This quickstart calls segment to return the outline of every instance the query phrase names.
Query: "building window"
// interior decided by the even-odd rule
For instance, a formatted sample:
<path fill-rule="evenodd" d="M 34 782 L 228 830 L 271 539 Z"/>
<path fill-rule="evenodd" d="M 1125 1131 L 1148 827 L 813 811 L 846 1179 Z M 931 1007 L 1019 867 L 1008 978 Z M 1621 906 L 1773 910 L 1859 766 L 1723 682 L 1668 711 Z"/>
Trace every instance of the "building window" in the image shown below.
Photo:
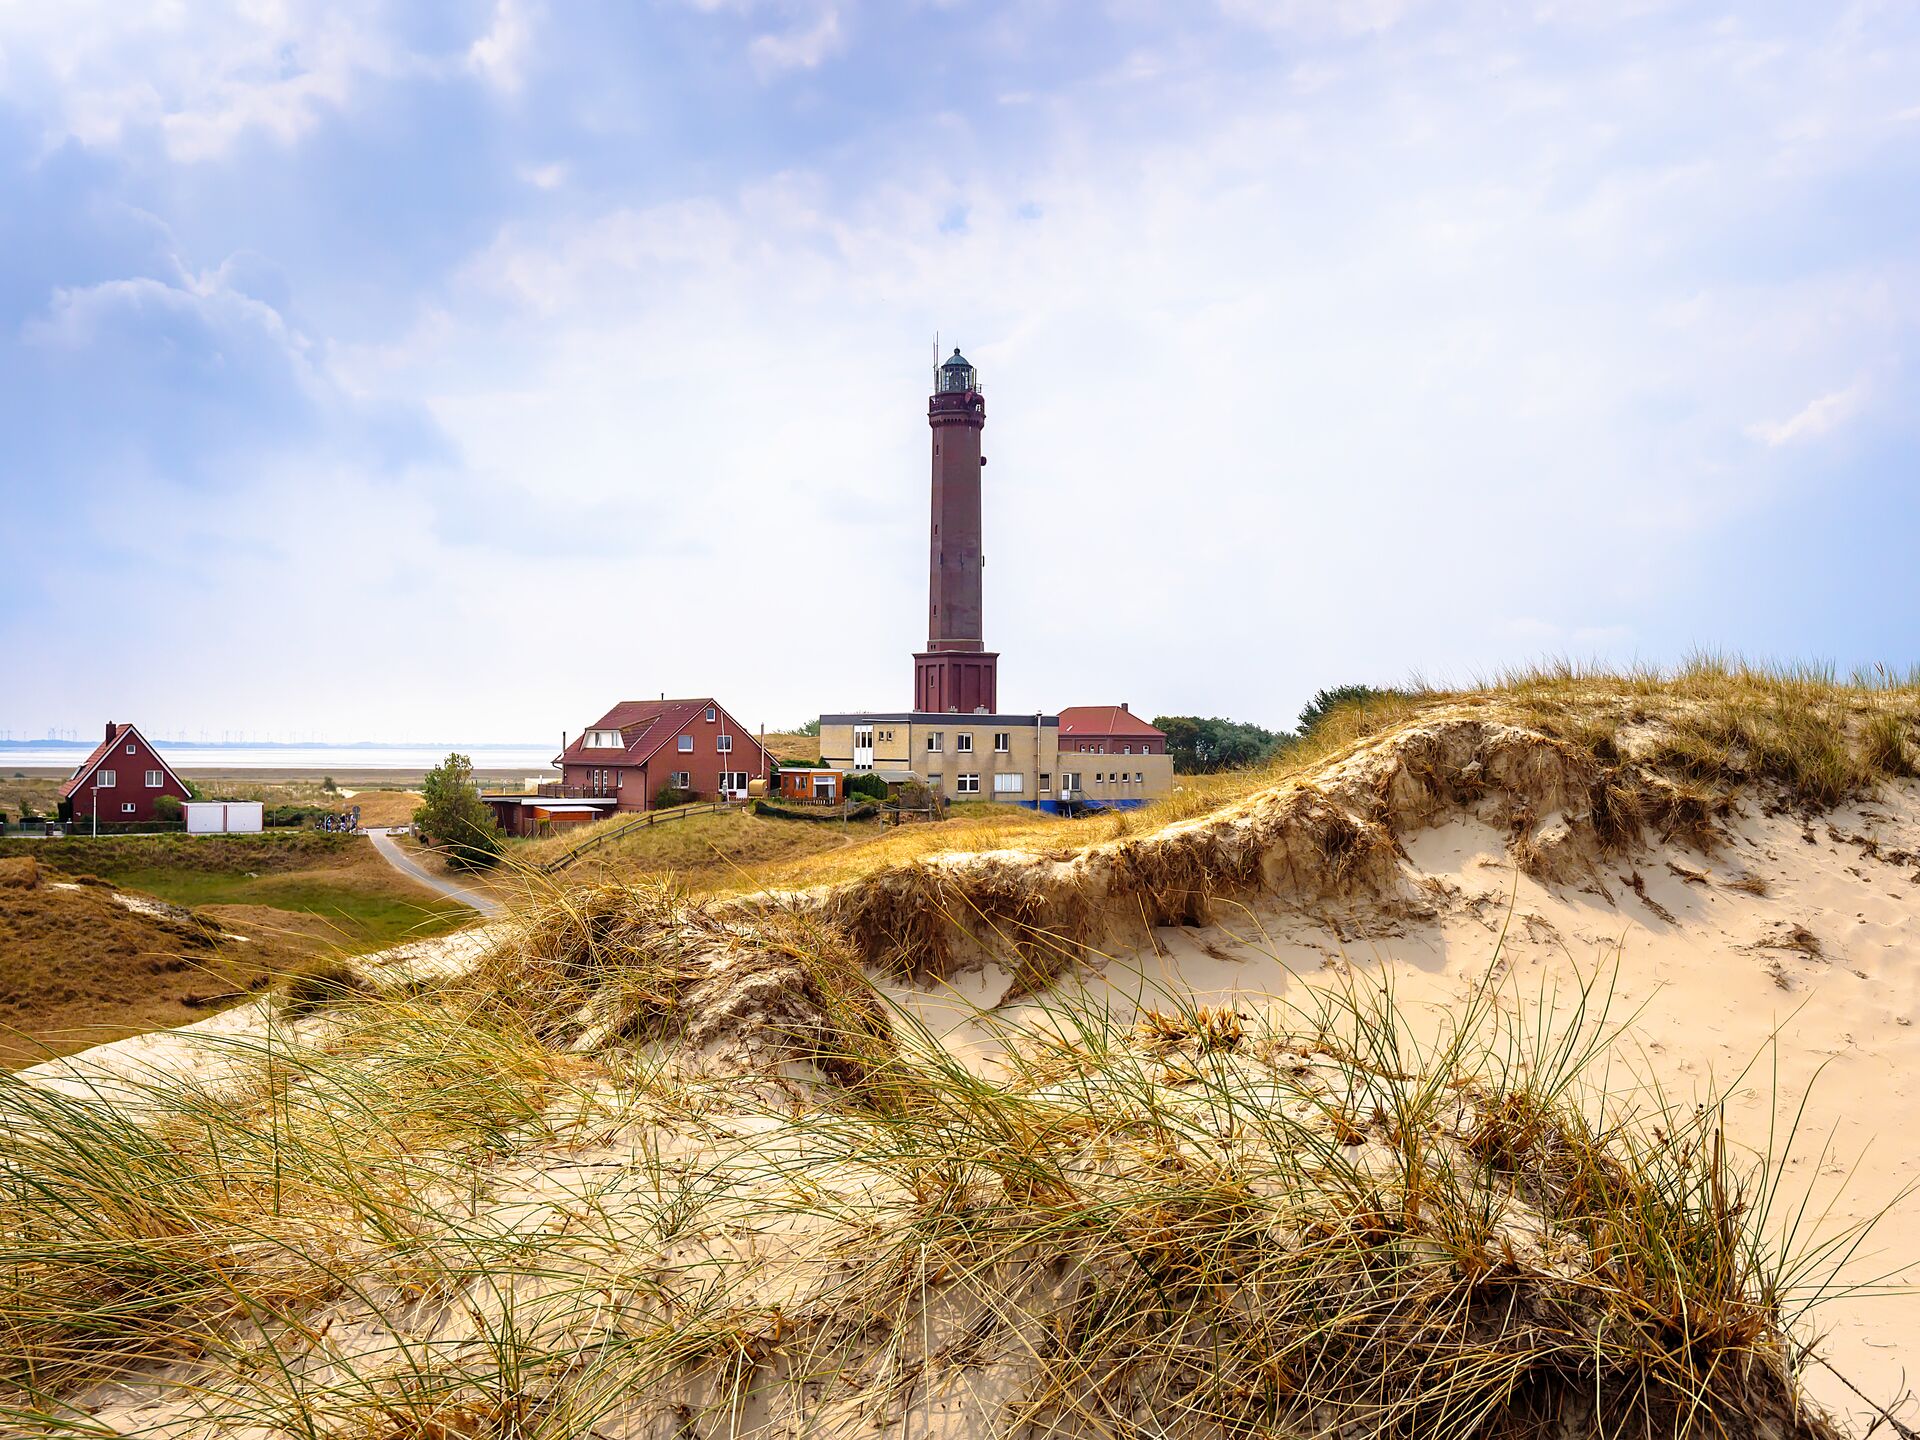
<path fill-rule="evenodd" d="M 1143 772 L 1135 772 L 1133 777 L 1136 784 L 1144 783 L 1144 776 Z"/>
<path fill-rule="evenodd" d="M 683 734 L 678 739 L 678 749 L 680 753 L 690 753 L 695 749 L 692 735 Z"/>
<path fill-rule="evenodd" d="M 1051 776 L 1050 772 L 1043 772 L 1039 775 L 1038 782 L 1038 788 L 1040 793 L 1044 794 L 1050 792 L 1051 788 Z"/>
<path fill-rule="evenodd" d="M 684 771 L 672 772 L 672 784 L 674 788 L 685 790 L 691 789 L 690 778 L 690 772 Z"/>
<path fill-rule="evenodd" d="M 956 750 L 960 753 L 971 753 L 973 749 L 973 737 L 971 732 L 959 732 L 956 736 Z"/>
<path fill-rule="evenodd" d="M 1130 755 L 1132 752 L 1132 748 L 1130 744 L 1125 744 L 1122 748 L 1122 755 Z"/>
<path fill-rule="evenodd" d="M 957 792 L 963 794 L 978 794 L 980 787 L 979 782 L 980 778 L 978 774 L 961 773 L 957 777 Z"/>
<path fill-rule="evenodd" d="M 1021 794 L 1024 790 L 1024 777 L 1018 772 L 1008 773 L 995 773 L 993 787 L 995 794 Z"/>
<path fill-rule="evenodd" d="M 941 753 L 944 733 L 930 730 L 927 735 L 927 743 L 926 748 L 929 753 Z"/>
<path fill-rule="evenodd" d="M 133 813 L 136 807 L 132 802 L 127 802 L 122 804 L 122 813 L 129 814 Z"/>
<path fill-rule="evenodd" d="M 129 743 L 126 747 L 126 753 L 131 755 L 133 754 L 137 754 L 137 745 L 134 743 Z"/>
<path fill-rule="evenodd" d="M 716 707 L 707 707 L 705 714 L 705 721 L 708 723 L 714 723 L 717 718 L 717 712 Z"/>
<path fill-rule="evenodd" d="M 1003 754 L 1010 752 L 1010 732 L 996 732 L 994 736 L 994 751 Z"/>
<path fill-rule="evenodd" d="M 1080 790 L 1080 776 L 1078 772 L 1062 772 L 1060 790 L 1061 795 L 1070 796 Z"/>
<path fill-rule="evenodd" d="M 721 753 L 730 753 L 732 749 L 732 737 L 728 735 L 721 735 L 716 738 L 716 748 Z"/>
<path fill-rule="evenodd" d="M 145 771 L 145 788 L 160 788 L 163 784 L 163 772 L 157 769 Z"/>
<path fill-rule="evenodd" d="M 623 788 L 624 782 L 624 769 L 615 770 L 616 779 L 615 784 L 616 789 Z"/>
<path fill-rule="evenodd" d="M 117 773 L 112 770 L 101 770 L 96 772 L 95 783 L 95 788 L 114 788 L 117 783 Z"/>

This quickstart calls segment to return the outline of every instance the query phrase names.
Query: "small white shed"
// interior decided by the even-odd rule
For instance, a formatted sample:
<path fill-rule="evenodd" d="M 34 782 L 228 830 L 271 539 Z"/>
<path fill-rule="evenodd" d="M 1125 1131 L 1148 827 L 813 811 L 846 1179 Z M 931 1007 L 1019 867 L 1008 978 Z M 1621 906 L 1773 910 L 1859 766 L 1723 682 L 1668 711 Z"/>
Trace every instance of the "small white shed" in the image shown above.
<path fill-rule="evenodd" d="M 263 830 L 263 802 L 190 802 L 183 803 L 188 834 L 258 833 Z"/>

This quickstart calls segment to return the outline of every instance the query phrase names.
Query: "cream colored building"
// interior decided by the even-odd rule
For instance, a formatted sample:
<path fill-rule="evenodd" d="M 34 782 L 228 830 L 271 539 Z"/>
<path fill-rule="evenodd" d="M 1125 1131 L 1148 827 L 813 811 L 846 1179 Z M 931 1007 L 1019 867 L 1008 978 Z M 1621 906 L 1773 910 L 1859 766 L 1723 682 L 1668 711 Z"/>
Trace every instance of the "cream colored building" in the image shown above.
<path fill-rule="evenodd" d="M 1067 804 L 1131 809 L 1168 794 L 1172 788 L 1171 756 L 1149 740 L 1108 742 L 1111 753 L 1074 748 L 1062 755 L 1059 717 L 1037 714 L 1006 715 L 909 712 L 824 714 L 820 721 L 821 765 L 923 780 L 949 801 L 994 801 L 1054 811 Z"/>

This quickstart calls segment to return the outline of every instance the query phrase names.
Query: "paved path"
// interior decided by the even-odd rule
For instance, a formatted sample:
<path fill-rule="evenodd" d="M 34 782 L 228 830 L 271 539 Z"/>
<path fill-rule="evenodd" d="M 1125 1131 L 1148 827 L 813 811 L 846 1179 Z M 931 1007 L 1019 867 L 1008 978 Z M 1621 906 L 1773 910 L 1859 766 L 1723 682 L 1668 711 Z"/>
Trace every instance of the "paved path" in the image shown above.
<path fill-rule="evenodd" d="M 406 853 L 385 829 L 373 828 L 365 831 L 382 857 L 392 866 L 416 881 L 447 897 L 469 906 L 484 916 L 491 917 L 502 913 L 504 908 L 499 901 L 481 892 L 458 885 L 427 870 Z"/>

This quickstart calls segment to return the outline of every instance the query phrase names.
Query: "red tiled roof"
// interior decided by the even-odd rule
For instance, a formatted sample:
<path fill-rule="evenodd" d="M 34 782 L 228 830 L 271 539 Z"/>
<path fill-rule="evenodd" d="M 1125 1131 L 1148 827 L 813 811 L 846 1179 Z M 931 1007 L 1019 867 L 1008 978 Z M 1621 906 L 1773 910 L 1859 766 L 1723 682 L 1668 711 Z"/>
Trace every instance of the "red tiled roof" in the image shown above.
<path fill-rule="evenodd" d="M 1123 706 L 1079 706 L 1064 708 L 1058 715 L 1060 737 L 1064 738 L 1071 736 L 1078 738 L 1116 736 L 1164 737 L 1164 733 L 1132 713 Z"/>
<path fill-rule="evenodd" d="M 717 702 L 710 698 L 620 702 L 587 729 L 592 730 L 619 729 L 626 744 L 618 751 L 603 747 L 586 748 L 585 733 L 570 743 L 559 758 L 562 763 L 612 765 L 636 765 L 644 763 L 663 746 L 700 720 L 709 706 L 717 708 Z"/>
<path fill-rule="evenodd" d="M 122 733 L 132 728 L 130 724 L 110 723 L 108 733 L 100 743 L 85 759 L 59 792 L 62 799 L 69 798 L 79 787 L 80 783 L 105 757 L 117 741 Z"/>
<path fill-rule="evenodd" d="M 59 798 L 70 799 L 80 788 L 82 783 L 118 744 L 129 735 L 137 736 L 151 755 L 167 773 L 185 788 L 160 754 L 132 723 L 109 722 L 109 732 L 82 763 L 61 789 Z"/>

